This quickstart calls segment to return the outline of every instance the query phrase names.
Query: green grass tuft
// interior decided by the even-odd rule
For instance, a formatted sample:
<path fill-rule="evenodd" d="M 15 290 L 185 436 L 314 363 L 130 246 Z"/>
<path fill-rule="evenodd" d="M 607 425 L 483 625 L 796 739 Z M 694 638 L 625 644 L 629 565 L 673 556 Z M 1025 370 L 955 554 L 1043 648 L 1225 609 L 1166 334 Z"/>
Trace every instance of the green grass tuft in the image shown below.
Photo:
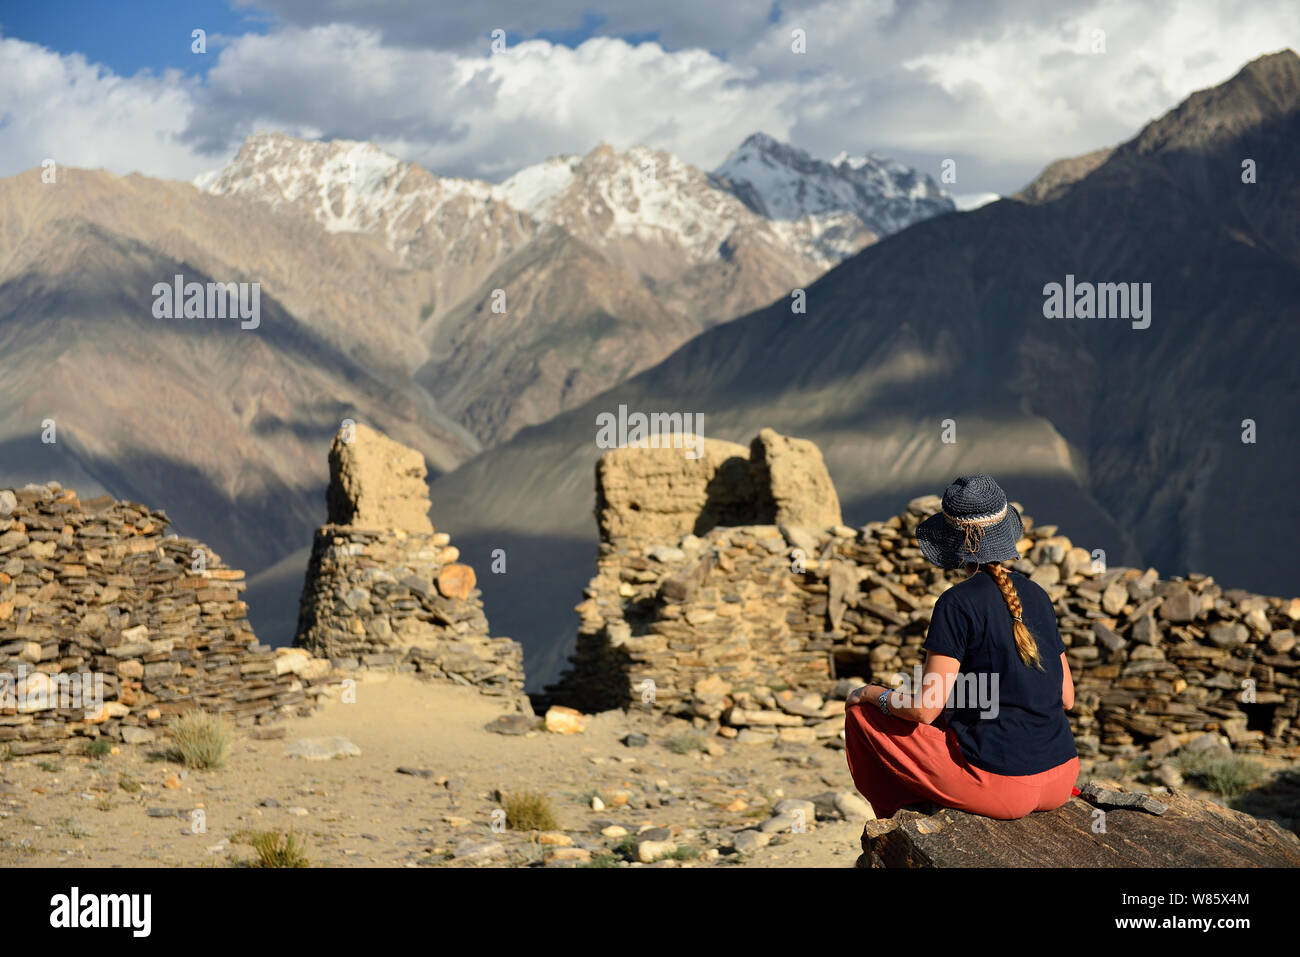
<path fill-rule="evenodd" d="M 251 866 L 261 868 L 305 868 L 310 866 L 305 850 L 305 845 L 290 831 L 287 835 L 278 831 L 268 831 L 256 832 L 248 836 L 248 841 L 257 857 L 251 862 Z"/>
<path fill-rule="evenodd" d="M 1271 776 L 1266 768 L 1257 762 L 1246 757 L 1213 752 L 1208 754 L 1185 754 L 1180 756 L 1177 763 L 1182 773 L 1189 779 L 1225 799 L 1233 799 L 1267 782 Z"/>
<path fill-rule="evenodd" d="M 191 768 L 218 768 L 223 766 L 230 753 L 233 737 L 229 722 L 222 716 L 209 714 L 199 710 L 192 710 L 178 717 L 169 728 L 173 743 L 169 757 Z"/>
<path fill-rule="evenodd" d="M 511 830 L 556 830 L 558 826 L 548 798 L 542 793 L 529 791 L 504 794 L 501 799 L 501 805 L 505 811 L 507 827 Z"/>

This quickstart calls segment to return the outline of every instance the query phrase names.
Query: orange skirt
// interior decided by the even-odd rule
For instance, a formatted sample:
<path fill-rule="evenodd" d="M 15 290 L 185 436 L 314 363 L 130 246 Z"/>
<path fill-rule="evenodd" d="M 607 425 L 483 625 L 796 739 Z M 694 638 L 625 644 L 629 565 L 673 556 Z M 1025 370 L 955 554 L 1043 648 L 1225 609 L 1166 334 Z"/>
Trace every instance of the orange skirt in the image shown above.
<path fill-rule="evenodd" d="M 852 778 L 879 818 L 888 818 L 905 805 L 927 801 L 997 819 L 1017 819 L 1035 811 L 1052 810 L 1067 803 L 1080 770 L 1077 756 L 1052 769 L 1031 775 L 1011 776 L 997 774 L 974 767 L 963 756 L 953 731 L 881 713 L 873 702 L 863 702 L 846 708 L 846 756 Z"/>

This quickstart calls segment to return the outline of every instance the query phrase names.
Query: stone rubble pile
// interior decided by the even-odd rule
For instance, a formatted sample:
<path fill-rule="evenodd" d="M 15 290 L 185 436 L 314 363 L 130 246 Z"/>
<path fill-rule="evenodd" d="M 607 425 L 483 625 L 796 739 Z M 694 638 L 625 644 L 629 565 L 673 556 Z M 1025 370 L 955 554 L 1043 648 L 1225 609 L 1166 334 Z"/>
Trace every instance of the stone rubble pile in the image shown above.
<path fill-rule="evenodd" d="M 330 522 L 316 531 L 302 597 L 295 645 L 331 660 L 334 667 L 345 671 L 360 667 L 409 669 L 511 699 L 523 708 L 522 648 L 510 638 L 491 637 L 473 568 L 458 561 L 459 552 L 446 533 L 436 532 L 428 518 L 429 503 L 423 456 L 360 423 L 336 436 L 330 451 L 331 479 L 327 495 Z"/>
<path fill-rule="evenodd" d="M 695 523 L 688 514 L 675 523 L 656 518 L 660 541 L 618 533 L 643 519 L 604 516 L 597 572 L 577 609 L 582 621 L 570 671 L 550 690 L 556 700 L 588 710 L 641 705 L 689 718 L 743 741 L 824 742 L 840 747 L 844 695 L 861 683 L 897 684 L 924 664 L 923 643 L 935 599 L 965 574 L 937 569 L 925 560 L 915 542 L 915 525 L 940 508 L 938 497 L 915 499 L 901 515 L 854 530 L 832 521 L 821 525 Z M 1081 757 L 1122 761 L 1143 753 L 1157 760 L 1207 733 L 1224 736 L 1234 749 L 1300 757 L 1300 653 L 1294 629 L 1300 617 L 1300 598 L 1264 597 L 1221 587 L 1205 574 L 1162 580 L 1155 569 L 1108 567 L 1049 526 L 1037 526 L 1026 516 L 1019 561 L 1010 565 L 1042 586 L 1054 603 L 1076 686 L 1076 704 L 1070 715 Z M 624 487 L 636 470 L 629 458 L 657 459 L 676 450 L 621 449 L 607 454 L 597 472 L 598 483 L 614 475 Z M 647 511 L 634 491 L 623 489 L 621 497 Z M 663 473 L 665 465 L 642 465 L 641 474 Z M 598 502 L 611 501 L 598 487 Z"/>
<path fill-rule="evenodd" d="M 55 752 L 74 746 L 76 738 L 105 738 L 141 744 L 153 739 L 155 727 L 192 708 L 224 713 L 237 722 L 265 723 L 307 709 L 324 690 L 329 664 L 302 653 L 260 645 L 246 619 L 244 572 L 223 566 L 218 556 L 197 541 L 168 532 L 169 520 L 163 512 L 104 496 L 81 502 L 74 491 L 53 483 L 0 492 L 0 748 L 15 754 Z"/>

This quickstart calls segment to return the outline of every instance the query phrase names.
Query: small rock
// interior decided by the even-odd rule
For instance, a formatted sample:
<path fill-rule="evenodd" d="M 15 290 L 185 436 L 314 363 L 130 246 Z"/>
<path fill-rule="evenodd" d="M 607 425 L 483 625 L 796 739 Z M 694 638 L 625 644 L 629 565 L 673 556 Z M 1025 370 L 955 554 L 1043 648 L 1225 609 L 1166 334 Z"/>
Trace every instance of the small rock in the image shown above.
<path fill-rule="evenodd" d="M 790 547 L 802 551 L 805 559 L 815 559 L 819 551 L 819 543 L 817 538 L 806 528 L 800 526 L 780 525 L 779 529 Z"/>
<path fill-rule="evenodd" d="M 323 737 L 321 738 L 303 738 L 295 740 L 285 749 L 284 756 L 315 760 L 326 760 L 351 756 L 360 756 L 361 750 L 345 737 Z"/>
<path fill-rule="evenodd" d="M 122 725 L 121 730 L 123 742 L 129 745 L 147 744 L 155 741 L 157 736 L 153 730 L 136 726 L 128 725 Z"/>
<path fill-rule="evenodd" d="M 536 730 L 538 723 L 535 717 L 519 714 L 509 714 L 500 716 L 484 726 L 486 731 L 506 735 L 524 735 Z"/>
<path fill-rule="evenodd" d="M 1160 606 L 1159 613 L 1162 618 L 1177 623 L 1183 623 L 1192 621 L 1200 614 L 1201 608 L 1200 597 L 1185 587 L 1176 587 L 1167 594 Z"/>
<path fill-rule="evenodd" d="M 669 546 L 658 545 L 649 549 L 645 554 L 650 558 L 663 564 L 667 564 L 680 562 L 685 559 L 685 553 L 682 549 Z"/>
<path fill-rule="evenodd" d="M 874 820 L 876 816 L 872 808 L 868 802 L 856 793 L 845 791 L 836 794 L 834 800 L 835 809 L 847 820 L 853 821 L 860 820 Z"/>
<path fill-rule="evenodd" d="M 1249 630 L 1239 622 L 1218 622 L 1209 626 L 1207 634 L 1212 643 L 1221 648 L 1231 648 L 1246 643 L 1249 636 Z"/>
<path fill-rule="evenodd" d="M 467 599 L 476 586 L 476 577 L 472 567 L 462 564 L 449 564 L 442 569 L 437 578 L 437 589 L 446 598 L 457 600 Z"/>
<path fill-rule="evenodd" d="M 784 815 L 793 819 L 796 815 L 800 816 L 805 820 L 810 820 L 815 817 L 816 807 L 813 801 L 798 799 L 789 798 L 779 801 L 773 808 L 773 813 L 777 815 Z"/>
<path fill-rule="evenodd" d="M 677 849 L 676 844 L 670 840 L 657 841 L 648 840 L 637 843 L 637 859 L 644 863 L 652 863 L 675 853 Z"/>
<path fill-rule="evenodd" d="M 575 847 L 562 847 L 544 854 L 543 862 L 544 866 L 574 866 L 591 862 L 592 855 L 588 849 Z"/>
<path fill-rule="evenodd" d="M 545 724 L 547 731 L 559 734 L 571 734 L 582 733 L 585 728 L 584 717 L 581 712 L 571 708 L 556 705 L 547 710 L 545 717 Z"/>
<path fill-rule="evenodd" d="M 628 834 L 627 829 L 619 825 L 610 825 L 599 831 L 605 838 L 616 839 L 624 837 Z"/>
<path fill-rule="evenodd" d="M 735 835 L 732 846 L 738 853 L 749 854 L 769 844 L 771 839 L 769 834 L 756 830 L 745 830 Z"/>
<path fill-rule="evenodd" d="M 1184 781 L 1183 775 L 1173 764 L 1165 763 L 1160 765 L 1156 768 L 1153 776 L 1161 783 L 1170 788 L 1178 788 L 1183 786 Z"/>
<path fill-rule="evenodd" d="M 459 843 L 453 852 L 455 859 L 470 860 L 479 860 L 504 856 L 505 848 L 500 842 L 494 841 L 475 840 L 471 838 Z"/>
<path fill-rule="evenodd" d="M 622 743 L 629 748 L 638 748 L 647 747 L 649 743 L 649 737 L 642 733 L 633 732 L 628 734 L 622 739 Z"/>
<path fill-rule="evenodd" d="M 434 770 L 416 768 L 404 766 L 400 766 L 396 768 L 396 773 L 420 777 L 426 779 L 430 779 L 436 776 Z"/>

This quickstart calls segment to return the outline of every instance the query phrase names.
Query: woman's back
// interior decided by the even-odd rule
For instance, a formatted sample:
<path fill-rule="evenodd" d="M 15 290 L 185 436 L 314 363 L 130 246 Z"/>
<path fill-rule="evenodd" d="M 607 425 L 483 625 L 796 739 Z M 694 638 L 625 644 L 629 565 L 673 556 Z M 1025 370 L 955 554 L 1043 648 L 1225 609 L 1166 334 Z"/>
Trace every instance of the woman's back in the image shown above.
<path fill-rule="evenodd" d="M 1078 755 L 1063 706 L 1061 656 L 1064 652 L 1052 603 L 1042 588 L 1016 572 L 1009 575 L 1023 607 L 1022 618 L 1036 642 L 1042 670 L 1023 661 L 1017 651 L 1007 606 L 998 585 L 989 574 L 981 571 L 944 592 L 936 603 L 924 649 L 959 660 L 961 668 L 946 717 L 968 762 L 977 767 L 1001 775 L 1031 775 L 1053 768 Z"/>

